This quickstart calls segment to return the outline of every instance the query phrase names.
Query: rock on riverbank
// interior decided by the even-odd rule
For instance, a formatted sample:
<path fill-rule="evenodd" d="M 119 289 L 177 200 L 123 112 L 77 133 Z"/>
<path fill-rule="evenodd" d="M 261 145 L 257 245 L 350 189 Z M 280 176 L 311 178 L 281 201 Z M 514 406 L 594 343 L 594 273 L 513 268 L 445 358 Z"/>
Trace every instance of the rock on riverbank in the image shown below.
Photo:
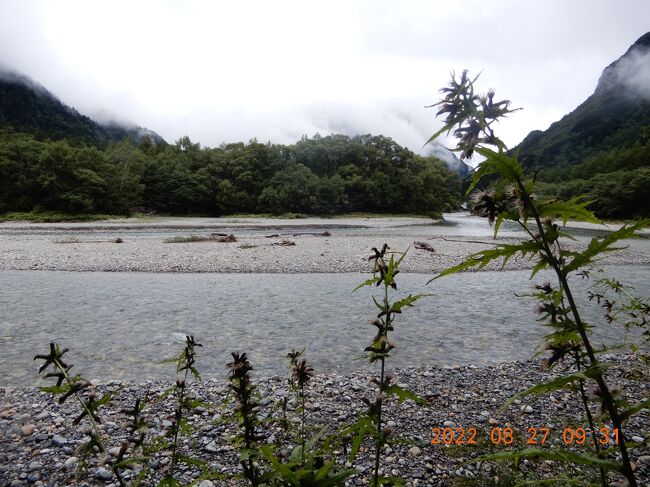
<path fill-rule="evenodd" d="M 409 486 L 485 485 L 489 480 L 507 473 L 506 465 L 487 462 L 468 464 L 464 462 L 481 454 L 506 450 L 505 445 L 493 445 L 490 440 L 490 429 L 510 427 L 515 433 L 516 443 L 523 443 L 530 436 L 529 428 L 550 428 L 546 447 L 564 450 L 563 434 L 564 428 L 586 426 L 577 392 L 561 391 L 535 398 L 526 398 L 500 412 L 500 406 L 516 392 L 553 376 L 541 371 L 538 362 L 527 361 L 486 366 L 408 368 L 395 371 L 393 381 L 430 400 L 429 408 L 407 401 L 399 404 L 392 400 L 388 403 L 385 419 L 394 436 L 406 440 L 386 447 L 383 459 L 384 473 L 403 477 Z M 0 388 L 0 486 L 117 485 L 109 469 L 94 458 L 89 461 L 87 474 L 77 478 L 76 469 L 81 460 L 77 450 L 84 437 L 82 428 L 71 425 L 79 407 L 70 399 L 60 406 L 48 395 L 31 388 Z M 193 410 L 187 419 L 195 427 L 191 437 L 182 440 L 184 454 L 203 457 L 213 472 L 229 476 L 239 471 L 236 451 L 230 443 L 237 431 L 232 421 L 225 421 L 230 407 L 223 407 L 227 392 L 225 380 L 206 380 L 190 385 L 191 394 L 210 404 Z M 309 389 L 308 414 L 310 424 L 326 426 L 331 430 L 353 421 L 364 406 L 361 397 L 373 397 L 372 387 L 365 374 L 317 375 Z M 101 412 L 103 432 L 108 439 L 108 455 L 115 455 L 117 446 L 127 438 L 126 417 L 120 410 L 132 405 L 135 397 L 148 396 L 157 400 L 148 410 L 149 440 L 166 432 L 171 424 L 173 400 L 160 398 L 168 384 L 157 382 L 131 383 L 111 382 L 98 386 L 99 392 L 112 391 L 115 399 Z M 635 402 L 649 395 L 650 387 L 649 368 L 634 356 L 608 358 L 612 366 L 607 372 L 611 383 L 622 388 L 626 396 Z M 641 444 L 632 445 L 630 450 L 641 486 L 650 482 L 650 417 L 647 409 L 627 422 L 626 437 Z M 432 428 L 476 428 L 478 446 L 432 445 Z M 277 400 L 289 396 L 285 378 L 272 378 L 258 382 L 264 419 L 268 419 Z M 372 465 L 369 444 L 364 444 L 360 455 L 351 465 L 359 472 L 349 480 L 349 485 L 368 485 Z M 523 461 L 521 469 L 530 479 L 553 477 L 561 468 L 557 463 Z M 286 434 L 277 424 L 267 423 L 261 434 L 264 443 L 281 442 Z M 154 474 L 159 479 L 169 464 L 169 455 L 161 453 L 153 457 Z M 198 469 L 182 467 L 179 479 L 188 482 L 199 477 Z M 565 469 L 574 478 L 590 471 L 585 467 Z M 295 402 L 289 401 L 288 418 L 295 422 Z M 340 448 L 336 460 L 342 464 L 348 461 Z M 226 479 L 213 481 L 215 485 L 233 485 Z M 127 469 L 125 477 L 132 475 Z"/>

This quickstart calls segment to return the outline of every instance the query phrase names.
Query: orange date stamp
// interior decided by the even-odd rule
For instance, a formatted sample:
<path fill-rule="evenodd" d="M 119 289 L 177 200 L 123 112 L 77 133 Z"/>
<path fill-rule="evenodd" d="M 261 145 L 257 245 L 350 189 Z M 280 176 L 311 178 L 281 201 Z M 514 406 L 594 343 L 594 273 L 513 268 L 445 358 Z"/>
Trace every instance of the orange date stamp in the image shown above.
<path fill-rule="evenodd" d="M 473 427 L 463 428 L 443 427 L 445 428 L 432 428 L 432 434 L 431 445 L 478 445 L 483 436 L 494 445 L 512 445 L 516 440 L 516 431 L 510 427 L 493 427 L 488 433 Z M 529 427 L 523 439 L 525 444 L 531 446 L 538 446 L 543 445 L 554 438 L 556 433 L 565 445 L 582 445 L 593 442 L 591 431 L 581 427 L 572 428 L 568 427 L 559 432 L 545 427 Z M 596 431 L 596 440 L 602 445 L 607 445 L 613 442 L 619 444 L 619 432 L 618 428 L 611 429 L 604 426 Z"/>

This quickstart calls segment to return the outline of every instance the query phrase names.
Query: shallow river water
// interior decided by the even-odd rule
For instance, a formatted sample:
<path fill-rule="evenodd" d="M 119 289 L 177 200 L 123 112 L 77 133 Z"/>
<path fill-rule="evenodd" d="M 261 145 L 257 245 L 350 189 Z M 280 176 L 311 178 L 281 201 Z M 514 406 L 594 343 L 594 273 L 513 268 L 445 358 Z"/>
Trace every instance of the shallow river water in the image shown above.
<path fill-rule="evenodd" d="M 173 366 L 159 362 L 181 351 L 184 334 L 194 334 L 204 347 L 199 350 L 198 367 L 207 376 L 225 376 L 230 351 L 246 351 L 259 375 L 284 374 L 286 363 L 285 354 L 293 348 L 307 348 L 308 358 L 317 371 L 347 371 L 368 367 L 361 357 L 375 330 L 366 323 L 376 313 L 369 288 L 351 291 L 368 276 L 359 274 L 194 274 L 1 271 L 0 276 L 0 385 L 37 382 L 37 365 L 32 359 L 35 354 L 46 352 L 50 340 L 72 349 L 67 356 L 85 378 L 101 380 L 118 379 L 173 378 Z M 529 291 L 534 283 L 544 281 L 543 275 L 530 282 L 528 271 L 468 273 L 444 278 L 425 286 L 430 275 L 401 273 L 399 277 L 398 296 L 410 293 L 434 293 L 397 317 L 391 366 L 477 364 L 530 358 L 547 329 L 537 322 L 532 299 L 514 296 Z M 637 295 L 650 295 L 650 270 L 643 266 L 623 266 L 607 269 L 608 273 L 635 287 Z M 589 320 L 600 323 L 595 336 L 598 342 L 620 341 L 622 329 L 603 324 L 598 309 L 589 305 L 584 311 Z M 574 277 L 577 295 L 586 296 L 586 284 Z"/>

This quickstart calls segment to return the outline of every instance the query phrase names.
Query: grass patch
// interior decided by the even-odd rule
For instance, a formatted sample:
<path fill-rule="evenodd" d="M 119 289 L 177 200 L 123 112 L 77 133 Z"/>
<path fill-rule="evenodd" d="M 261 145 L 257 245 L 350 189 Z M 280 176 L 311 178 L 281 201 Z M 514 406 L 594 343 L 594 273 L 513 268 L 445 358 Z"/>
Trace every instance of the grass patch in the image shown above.
<path fill-rule="evenodd" d="M 262 219 L 260 218 L 281 219 L 301 219 L 308 218 L 309 215 L 302 213 L 296 213 L 288 212 L 277 215 L 272 214 L 268 213 L 250 214 L 243 213 L 239 214 L 223 215 L 223 218 L 255 218 Z"/>
<path fill-rule="evenodd" d="M 355 212 L 347 213 L 328 216 L 328 218 L 397 218 L 410 218 L 433 219 L 437 219 L 441 217 L 441 215 L 433 215 L 435 214 L 428 215 L 422 214 L 396 213 L 377 213 Z"/>
<path fill-rule="evenodd" d="M 192 235 L 188 236 L 176 236 L 164 239 L 163 242 L 166 243 L 185 243 L 200 242 L 204 242 L 210 240 L 209 237 L 200 236 L 196 235 Z"/>
<path fill-rule="evenodd" d="M 0 222 L 13 221 L 27 221 L 37 223 L 81 222 L 96 221 L 120 218 L 123 218 L 117 215 L 95 214 L 73 214 L 50 212 L 8 212 L 0 216 Z"/>
<path fill-rule="evenodd" d="M 191 235 L 189 236 L 177 236 L 169 238 L 162 241 L 165 243 L 181 243 L 204 242 L 208 241 L 210 242 L 227 243 L 236 242 L 237 238 L 233 235 L 213 234 L 214 235 L 206 236 Z"/>

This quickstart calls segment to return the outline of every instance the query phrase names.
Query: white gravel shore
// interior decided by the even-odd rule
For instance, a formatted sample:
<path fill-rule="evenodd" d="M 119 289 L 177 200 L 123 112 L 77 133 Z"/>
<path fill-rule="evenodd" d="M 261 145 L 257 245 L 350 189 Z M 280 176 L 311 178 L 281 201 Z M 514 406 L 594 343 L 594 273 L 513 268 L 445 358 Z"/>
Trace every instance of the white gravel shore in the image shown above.
<path fill-rule="evenodd" d="M 317 272 L 366 272 L 369 249 L 387 242 L 393 250 L 404 250 L 410 247 L 409 256 L 401 267 L 404 272 L 432 273 L 460 262 L 466 255 L 495 245 L 484 222 L 483 235 L 454 234 L 454 228 L 440 230 L 433 220 L 418 218 L 389 218 L 325 219 L 311 218 L 296 220 L 259 219 L 156 218 L 141 220 L 130 219 L 88 223 L 40 224 L 13 222 L 0 224 L 0 270 L 125 271 L 152 272 L 312 273 Z M 650 265 L 650 242 L 606 255 L 602 264 L 631 264 Z M 178 243 L 165 243 L 167 238 L 196 236 L 206 238 L 215 233 L 233 234 L 237 240 L 229 243 L 210 241 Z M 513 259 L 506 266 L 507 270 L 530 268 L 530 261 Z M 516 234 L 506 232 L 497 242 L 517 242 Z M 414 242 L 423 242 L 434 248 L 433 252 L 416 248 Z M 586 244 L 571 242 L 573 248 Z M 497 264 L 488 269 L 501 268 Z M 320 236 L 325 231 L 330 236 Z"/>

